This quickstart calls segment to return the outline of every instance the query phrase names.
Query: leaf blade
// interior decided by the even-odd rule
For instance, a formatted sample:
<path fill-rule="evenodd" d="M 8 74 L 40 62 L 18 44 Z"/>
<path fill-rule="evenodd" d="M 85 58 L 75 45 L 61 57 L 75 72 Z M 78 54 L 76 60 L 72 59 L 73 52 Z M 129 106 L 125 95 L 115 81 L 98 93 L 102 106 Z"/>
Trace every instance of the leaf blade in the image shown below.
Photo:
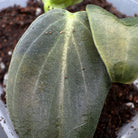
<path fill-rule="evenodd" d="M 93 136 L 100 114 L 106 96 L 110 87 L 111 83 L 105 67 L 94 45 L 90 31 L 88 33 L 89 27 L 88 20 L 85 12 L 79 12 L 74 14 L 67 12 L 64 10 L 53 10 L 47 13 L 46 13 L 39 25 L 41 29 L 38 36 L 31 36 L 35 38 L 35 42 L 25 39 L 33 32 L 29 30 L 22 38 L 14 52 L 9 71 L 9 77 L 7 89 L 7 98 L 8 108 L 15 128 L 19 133 L 19 137 L 47 137 L 52 138 L 56 137 L 63 138 L 86 138 Z M 21 63 L 17 76 L 15 81 L 11 81 L 15 79 L 15 74 L 13 74 L 13 69 L 18 67 L 12 67 L 15 66 L 19 66 L 20 61 Z M 9 89 L 15 87 L 14 91 L 11 93 Z M 15 100 L 10 100 L 12 96 Z M 45 20 L 46 27 L 43 25 Z M 51 16 L 52 11 L 55 14 Z M 17 58 L 21 60 L 17 62 Z M 53 25 L 49 26 L 50 22 Z M 35 27 L 35 23 L 32 27 Z M 50 14 L 50 16 L 45 15 Z"/>
<path fill-rule="evenodd" d="M 138 64 L 136 60 L 138 59 L 138 44 L 137 46 L 138 41 L 137 36 L 138 34 L 137 19 L 131 19 L 134 21 L 129 21 L 131 20 L 130 18 L 121 20 L 105 10 L 97 6 L 92 5 L 88 5 L 86 9 L 88 14 L 89 21 L 91 28 L 93 36 L 94 41 L 99 53 L 103 60 L 105 64 L 109 74 L 113 82 L 130 83 L 135 80 L 138 76 Z"/>

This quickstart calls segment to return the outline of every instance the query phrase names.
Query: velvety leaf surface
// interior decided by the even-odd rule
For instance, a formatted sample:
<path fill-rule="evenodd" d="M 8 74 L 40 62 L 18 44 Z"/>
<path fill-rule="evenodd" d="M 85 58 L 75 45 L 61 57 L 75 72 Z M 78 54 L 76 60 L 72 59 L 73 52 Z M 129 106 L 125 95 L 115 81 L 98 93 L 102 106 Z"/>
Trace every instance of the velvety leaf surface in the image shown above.
<path fill-rule="evenodd" d="M 88 5 L 86 10 L 88 15 L 90 26 L 91 28 L 94 41 L 99 53 L 105 64 L 109 74 L 113 82 L 130 83 L 135 80 L 138 76 L 138 25 L 138 17 L 129 18 L 123 19 L 119 19 L 110 13 L 103 9 L 97 6 L 93 5 Z"/>
<path fill-rule="evenodd" d="M 79 3 L 83 0 L 42 0 L 44 4 L 44 8 L 45 12 L 46 12 L 51 9 L 54 8 L 65 8 L 69 6 L 73 5 L 77 3 Z"/>
<path fill-rule="evenodd" d="M 90 138 L 93 136 L 104 102 L 106 96 L 109 90 L 111 83 L 105 67 L 94 45 L 91 34 L 87 17 L 86 12 L 80 12 L 73 14 L 63 10 L 51 10 L 51 11 L 38 17 L 31 25 L 19 41 L 14 51 L 8 74 L 7 95 L 7 104 L 13 124 L 20 138 Z"/>

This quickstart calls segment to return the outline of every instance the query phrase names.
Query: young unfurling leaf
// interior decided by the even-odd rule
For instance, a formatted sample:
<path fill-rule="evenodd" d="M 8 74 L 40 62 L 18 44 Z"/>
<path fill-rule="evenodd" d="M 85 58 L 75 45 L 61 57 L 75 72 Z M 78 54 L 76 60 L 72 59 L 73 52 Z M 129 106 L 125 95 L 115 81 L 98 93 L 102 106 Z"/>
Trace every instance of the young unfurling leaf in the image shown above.
<path fill-rule="evenodd" d="M 65 8 L 69 6 L 73 5 L 77 3 L 79 3 L 83 0 L 42 0 L 44 4 L 44 9 L 46 13 L 47 11 L 52 9 L 55 8 Z"/>

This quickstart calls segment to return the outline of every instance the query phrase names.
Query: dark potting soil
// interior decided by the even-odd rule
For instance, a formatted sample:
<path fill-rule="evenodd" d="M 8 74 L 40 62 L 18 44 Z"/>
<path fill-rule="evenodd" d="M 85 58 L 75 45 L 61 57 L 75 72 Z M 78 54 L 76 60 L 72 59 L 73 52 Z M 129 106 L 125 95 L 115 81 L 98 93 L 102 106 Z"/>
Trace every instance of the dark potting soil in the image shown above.
<path fill-rule="evenodd" d="M 4 90 L 5 90 L 5 85 L 3 85 L 4 77 L 8 70 L 9 65 L 11 58 L 12 53 L 15 46 L 19 39 L 28 27 L 36 17 L 43 13 L 43 6 L 41 2 L 35 2 L 32 0 L 28 2 L 28 4 L 26 8 L 22 8 L 19 6 L 10 7 L 6 9 L 1 10 L 0 13 L 0 83 L 2 86 Z M 138 111 L 138 92 L 133 85 L 134 84 L 126 85 L 116 83 L 115 82 L 112 86 L 108 95 L 105 102 L 97 128 L 96 132 L 95 133 L 94 138 L 115 138 L 117 137 L 117 133 L 120 127 L 125 123 L 126 123 L 130 122 L 132 117 L 135 115 L 135 111 Z M 89 4 L 93 4 L 98 5 L 104 8 L 115 15 L 120 18 L 122 18 L 126 17 L 126 16 L 117 11 L 112 5 L 108 3 L 104 0 L 84 0 L 83 2 L 67 8 L 69 11 L 73 12 L 85 10 L 86 5 Z M 2 100 L 6 103 L 5 95 L 5 91 L 2 92 L 4 93 L 1 96 Z M 127 103 L 131 103 L 130 102 L 134 104 L 134 107 L 128 106 Z"/>

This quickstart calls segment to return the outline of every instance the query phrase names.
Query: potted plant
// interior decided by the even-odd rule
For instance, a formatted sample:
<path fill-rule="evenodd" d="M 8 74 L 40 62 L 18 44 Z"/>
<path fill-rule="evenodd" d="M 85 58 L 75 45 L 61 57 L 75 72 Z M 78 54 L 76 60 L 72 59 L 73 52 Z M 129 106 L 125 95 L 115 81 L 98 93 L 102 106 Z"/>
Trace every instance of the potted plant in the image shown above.
<path fill-rule="evenodd" d="M 120 58 L 115 58 L 117 56 L 116 48 L 112 50 L 110 46 L 110 40 L 114 38 L 112 35 L 106 35 L 106 40 L 100 39 L 99 41 L 99 35 L 102 35 L 102 30 L 111 34 L 117 30 L 110 30 L 112 27 L 112 22 L 117 22 L 118 24 L 117 28 L 123 29 L 128 26 L 136 27 L 137 22 L 137 18 L 134 19 L 120 20 L 98 7 L 94 6 L 87 7 L 87 12 L 81 12 L 72 14 L 64 10 L 54 10 L 49 12 L 45 15 L 43 15 L 36 20 L 20 40 L 15 50 L 10 67 L 8 85 L 7 91 L 9 112 L 20 137 L 29 136 L 44 137 L 48 136 L 53 137 L 92 137 L 107 93 L 110 87 L 111 81 L 127 83 L 135 79 L 137 71 L 137 64 L 133 65 L 134 72 L 130 76 L 126 75 L 128 73 L 128 69 L 122 65 L 127 57 L 126 54 L 120 56 Z M 111 21 L 108 26 L 102 26 L 102 22 L 105 15 L 107 20 Z M 137 48 L 136 46 L 134 53 L 127 56 L 130 57 L 133 62 L 136 57 Z M 115 57 L 111 57 L 107 50 L 115 52 Z M 125 32 L 119 41 L 122 43 L 122 39 L 128 37 L 129 33 L 126 36 Z M 48 121 L 50 125 L 46 128 L 47 123 L 41 123 L 45 121 Z M 122 45 L 117 45 L 117 49 L 121 50 Z M 107 48 L 103 49 L 102 46 L 106 43 Z M 13 92 L 9 92 L 8 88 L 12 88 Z M 47 111 L 49 111 L 49 118 L 47 118 Z M 133 63 L 128 61 L 128 65 Z M 97 15 L 101 17 L 98 20 Z M 105 12 L 105 14 L 98 14 Z M 114 62 L 116 64 L 109 64 Z M 47 47 L 44 47 L 45 43 Z M 44 64 L 41 64 L 42 60 Z M 122 69 L 125 69 L 121 73 Z M 41 126 L 40 128 L 39 122 Z"/>

